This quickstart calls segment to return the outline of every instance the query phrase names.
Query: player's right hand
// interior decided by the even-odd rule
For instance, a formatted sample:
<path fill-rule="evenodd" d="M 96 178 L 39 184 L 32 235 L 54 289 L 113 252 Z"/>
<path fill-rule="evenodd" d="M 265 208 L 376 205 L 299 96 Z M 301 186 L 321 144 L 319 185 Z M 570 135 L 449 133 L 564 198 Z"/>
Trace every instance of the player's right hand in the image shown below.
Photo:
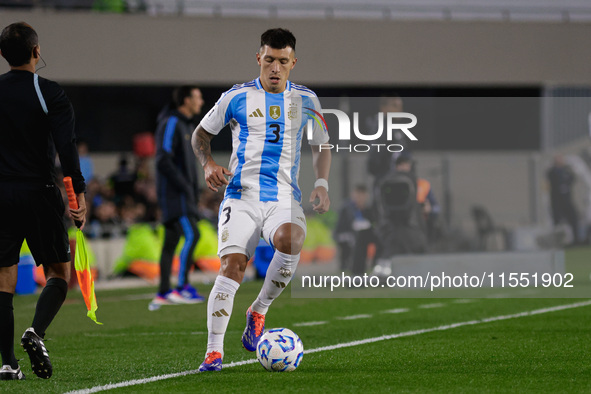
<path fill-rule="evenodd" d="M 324 214 L 324 213 L 328 212 L 330 205 L 330 199 L 328 195 L 328 191 L 323 186 L 317 186 L 311 193 L 310 197 L 310 201 L 313 205 L 313 210 L 320 214 Z"/>
<path fill-rule="evenodd" d="M 218 165 L 213 161 L 209 161 L 204 167 L 205 179 L 207 185 L 209 189 L 215 192 L 218 192 L 218 188 L 229 184 L 228 180 L 225 176 L 227 175 L 231 177 L 234 174 L 222 166 Z"/>

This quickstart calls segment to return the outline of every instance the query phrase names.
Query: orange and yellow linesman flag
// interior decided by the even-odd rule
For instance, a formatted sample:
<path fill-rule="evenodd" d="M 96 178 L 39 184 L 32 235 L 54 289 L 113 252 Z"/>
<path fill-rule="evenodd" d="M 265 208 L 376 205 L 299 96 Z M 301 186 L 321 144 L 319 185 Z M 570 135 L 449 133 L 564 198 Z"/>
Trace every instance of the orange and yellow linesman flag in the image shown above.
<path fill-rule="evenodd" d="M 88 261 L 86 244 L 84 236 L 80 228 L 81 223 L 75 222 L 78 228 L 76 235 L 75 268 L 80 288 L 88 311 L 87 316 L 98 324 L 103 324 L 97 321 L 96 312 L 98 308 L 94 288 L 94 281 L 91 274 L 89 261 Z M 70 208 L 74 209 L 78 209 L 78 204 L 70 176 L 63 179 Z"/>

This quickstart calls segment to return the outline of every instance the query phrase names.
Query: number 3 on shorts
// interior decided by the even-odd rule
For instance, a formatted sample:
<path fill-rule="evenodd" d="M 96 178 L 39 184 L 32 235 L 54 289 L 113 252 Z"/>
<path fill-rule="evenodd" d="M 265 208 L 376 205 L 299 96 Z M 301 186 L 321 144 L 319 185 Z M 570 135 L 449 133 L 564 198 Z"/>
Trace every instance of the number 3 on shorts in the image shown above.
<path fill-rule="evenodd" d="M 227 207 L 222 210 L 226 215 L 226 218 L 222 225 L 225 225 L 229 220 L 230 219 L 231 207 Z"/>

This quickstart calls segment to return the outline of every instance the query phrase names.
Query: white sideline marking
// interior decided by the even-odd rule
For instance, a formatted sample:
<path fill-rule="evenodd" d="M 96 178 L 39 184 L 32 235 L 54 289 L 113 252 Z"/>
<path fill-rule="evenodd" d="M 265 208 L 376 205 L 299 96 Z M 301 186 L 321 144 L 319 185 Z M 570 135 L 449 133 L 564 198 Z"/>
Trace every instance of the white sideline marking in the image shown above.
<path fill-rule="evenodd" d="M 386 310 L 379 312 L 382 313 L 395 314 L 408 312 L 409 310 L 409 308 L 398 308 L 394 309 Z"/>
<path fill-rule="evenodd" d="M 200 373 L 198 369 L 156 376 L 148 378 L 131 380 L 118 383 L 113 383 L 101 386 L 97 386 L 89 389 L 84 389 L 69 392 L 65 394 L 87 394 L 119 388 L 149 383 L 167 379 L 185 376 Z M 229 363 L 228 365 L 224 365 L 224 368 L 229 368 L 249 364 L 258 363 L 258 359 L 251 359 L 242 361 Z"/>
<path fill-rule="evenodd" d="M 443 303 L 432 303 L 430 304 L 423 304 L 418 306 L 418 308 L 426 309 L 437 308 L 445 306 L 445 304 Z"/>
<path fill-rule="evenodd" d="M 439 331 L 444 331 L 455 328 L 524 317 L 570 309 L 587 306 L 591 305 L 591 300 L 581 302 L 545 308 L 513 314 L 508 315 L 504 315 L 443 325 L 431 328 L 410 331 L 371 338 L 306 350 L 305 354 L 327 351 L 343 348 L 356 346 L 398 338 L 412 336 Z M 142 384 L 199 373 L 198 369 L 156 376 L 148 378 L 132 380 L 84 389 L 67 392 L 66 394 L 88 394 L 112 389 L 132 386 Z M 234 362 L 224 365 L 224 369 L 259 362 L 255 359 Z"/>
<path fill-rule="evenodd" d="M 361 319 L 370 318 L 373 316 L 370 314 L 357 314 L 359 315 L 354 315 L 341 317 L 337 317 L 336 319 L 341 320 L 354 320 Z"/>
<path fill-rule="evenodd" d="M 294 323 L 293 326 L 302 326 L 300 327 L 307 326 L 313 326 L 326 324 L 329 322 L 327 321 L 312 321 L 310 322 L 306 322 Z"/>

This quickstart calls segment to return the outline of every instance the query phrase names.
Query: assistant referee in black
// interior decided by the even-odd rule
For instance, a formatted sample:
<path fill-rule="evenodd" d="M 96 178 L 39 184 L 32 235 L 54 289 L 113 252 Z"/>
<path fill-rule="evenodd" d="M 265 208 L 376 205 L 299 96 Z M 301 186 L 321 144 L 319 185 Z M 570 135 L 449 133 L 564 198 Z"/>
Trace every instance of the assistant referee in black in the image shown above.
<path fill-rule="evenodd" d="M 6 26 L 0 35 L 0 50 L 10 67 L 10 71 L 0 76 L 0 351 L 2 358 L 0 380 L 24 379 L 14 353 L 14 328 L 13 297 L 17 281 L 17 266 L 22 242 L 26 239 L 37 265 L 43 265 L 47 283 L 38 300 L 31 328 L 27 329 L 21 338 L 21 344 L 29 356 L 34 373 L 39 377 L 48 379 L 52 374 L 52 367 L 43 340 L 46 330 L 58 312 L 66 297 L 70 272 L 70 254 L 67 229 L 63 219 L 65 208 L 62 196 L 56 183 L 55 158 L 56 150 L 59 155 L 64 175 L 72 178 L 80 209 L 69 211 L 74 220 L 85 223 L 86 207 L 84 195 L 85 183 L 81 173 L 74 132 L 74 115 L 72 106 L 61 87 L 56 83 L 38 76 L 35 72 L 35 68 L 40 59 L 40 48 L 37 35 L 33 28 L 22 21 Z"/>

